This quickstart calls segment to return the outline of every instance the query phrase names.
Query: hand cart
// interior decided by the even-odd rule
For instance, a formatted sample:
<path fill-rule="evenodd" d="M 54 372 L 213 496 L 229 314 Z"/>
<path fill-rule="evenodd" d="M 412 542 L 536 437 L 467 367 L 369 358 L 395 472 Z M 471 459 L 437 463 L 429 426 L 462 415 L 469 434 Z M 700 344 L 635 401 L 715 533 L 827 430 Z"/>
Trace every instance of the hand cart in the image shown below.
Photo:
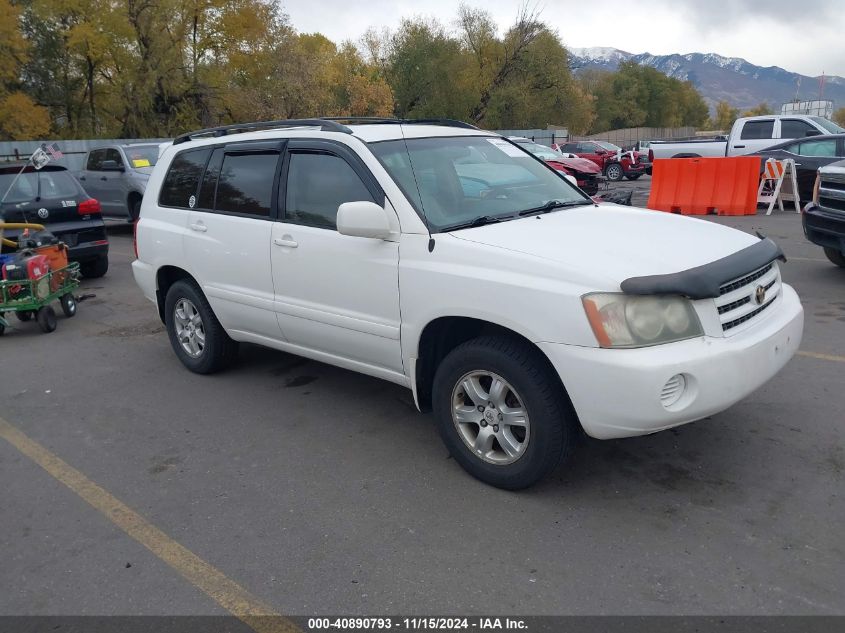
<path fill-rule="evenodd" d="M 56 314 L 50 303 L 58 298 L 65 316 L 69 318 L 76 314 L 77 304 L 73 291 L 78 287 L 80 275 L 79 264 L 74 262 L 64 267 L 50 271 L 36 279 L 6 280 L 0 279 L 0 336 L 8 325 L 3 315 L 14 312 L 19 321 L 26 322 L 35 318 L 44 333 L 49 333 L 56 329 Z M 18 247 L 16 242 L 3 238 L 4 229 L 26 229 L 43 230 L 43 226 L 35 224 L 25 224 L 19 223 L 11 224 L 0 222 L 0 245 Z M 4 256 L 0 249 L 0 269 L 9 256 Z"/>

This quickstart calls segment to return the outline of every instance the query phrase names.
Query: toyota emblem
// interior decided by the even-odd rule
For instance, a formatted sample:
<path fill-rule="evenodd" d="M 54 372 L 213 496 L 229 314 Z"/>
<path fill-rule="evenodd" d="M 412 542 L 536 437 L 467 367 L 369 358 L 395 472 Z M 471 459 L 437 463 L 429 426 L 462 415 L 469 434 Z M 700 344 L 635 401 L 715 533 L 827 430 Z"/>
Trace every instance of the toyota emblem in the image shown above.
<path fill-rule="evenodd" d="M 766 288 L 761 285 L 756 288 L 755 293 L 755 300 L 758 305 L 762 305 L 764 303 L 766 296 Z"/>
<path fill-rule="evenodd" d="M 37 216 L 38 214 L 39 218 L 44 219 L 48 218 L 49 214 L 49 210 L 45 208 L 41 208 L 37 211 Z"/>

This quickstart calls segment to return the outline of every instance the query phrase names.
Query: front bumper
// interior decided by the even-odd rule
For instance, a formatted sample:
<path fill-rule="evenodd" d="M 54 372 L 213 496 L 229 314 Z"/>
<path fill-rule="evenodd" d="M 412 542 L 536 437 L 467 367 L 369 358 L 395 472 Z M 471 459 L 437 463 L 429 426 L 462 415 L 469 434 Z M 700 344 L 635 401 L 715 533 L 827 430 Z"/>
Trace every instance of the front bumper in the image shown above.
<path fill-rule="evenodd" d="M 791 287 L 784 284 L 778 308 L 744 332 L 727 338 L 705 337 L 670 344 L 634 349 L 606 349 L 547 343 L 538 343 L 560 375 L 586 433 L 599 440 L 648 434 L 704 418 L 726 409 L 745 397 L 772 378 L 798 350 L 803 332 L 803 310 L 797 295 Z M 667 408 L 661 403 L 661 392 L 668 379 L 682 373 L 688 386 L 678 402 Z"/>
<path fill-rule="evenodd" d="M 823 247 L 835 249 L 845 254 L 845 213 L 827 210 L 815 204 L 811 203 L 806 206 L 802 213 L 802 224 L 805 235 L 810 242 Z"/>

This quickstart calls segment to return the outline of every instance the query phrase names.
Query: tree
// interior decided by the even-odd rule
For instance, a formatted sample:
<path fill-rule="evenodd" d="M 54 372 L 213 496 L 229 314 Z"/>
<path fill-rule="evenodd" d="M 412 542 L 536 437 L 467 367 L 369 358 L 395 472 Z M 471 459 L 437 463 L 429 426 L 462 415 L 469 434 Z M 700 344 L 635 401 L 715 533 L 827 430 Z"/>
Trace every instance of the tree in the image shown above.
<path fill-rule="evenodd" d="M 754 107 L 743 112 L 742 115 L 744 117 L 767 115 L 773 114 L 773 110 L 772 110 L 767 103 L 763 102 Z"/>
<path fill-rule="evenodd" d="M 845 127 L 845 107 L 842 107 L 833 112 L 832 116 L 832 120 L 840 126 Z"/>
<path fill-rule="evenodd" d="M 710 123 L 709 127 L 713 128 L 714 130 L 727 131 L 731 128 L 734 122 L 739 117 L 739 110 L 733 107 L 726 101 L 722 100 L 717 103 L 715 116 Z"/>
<path fill-rule="evenodd" d="M 50 131 L 50 120 L 48 110 L 37 104 L 21 90 L 23 86 L 20 81 L 23 65 L 27 62 L 30 48 L 22 33 L 22 14 L 19 8 L 13 5 L 7 0 L 0 0 L 0 139 L 22 140 L 40 138 Z"/>

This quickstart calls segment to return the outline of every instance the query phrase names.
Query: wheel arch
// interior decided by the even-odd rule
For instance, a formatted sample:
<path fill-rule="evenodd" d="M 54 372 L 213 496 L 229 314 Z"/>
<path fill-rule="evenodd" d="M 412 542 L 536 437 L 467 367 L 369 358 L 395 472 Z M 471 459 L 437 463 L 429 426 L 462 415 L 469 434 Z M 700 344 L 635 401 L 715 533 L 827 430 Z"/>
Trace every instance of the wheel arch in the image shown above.
<path fill-rule="evenodd" d="M 432 387 L 435 373 L 440 363 L 450 351 L 459 345 L 471 339 L 487 335 L 508 337 L 518 340 L 535 351 L 559 386 L 568 405 L 575 416 L 575 411 L 561 378 L 544 352 L 526 336 L 510 328 L 482 319 L 464 316 L 440 316 L 428 322 L 422 330 L 417 345 L 416 361 L 412 378 L 415 397 L 421 411 L 431 411 Z"/>
<path fill-rule="evenodd" d="M 160 318 L 163 324 L 165 321 L 164 305 L 168 290 L 174 283 L 180 280 L 186 279 L 196 284 L 194 277 L 187 271 L 176 266 L 166 265 L 159 268 L 156 273 L 156 301 Z"/>

